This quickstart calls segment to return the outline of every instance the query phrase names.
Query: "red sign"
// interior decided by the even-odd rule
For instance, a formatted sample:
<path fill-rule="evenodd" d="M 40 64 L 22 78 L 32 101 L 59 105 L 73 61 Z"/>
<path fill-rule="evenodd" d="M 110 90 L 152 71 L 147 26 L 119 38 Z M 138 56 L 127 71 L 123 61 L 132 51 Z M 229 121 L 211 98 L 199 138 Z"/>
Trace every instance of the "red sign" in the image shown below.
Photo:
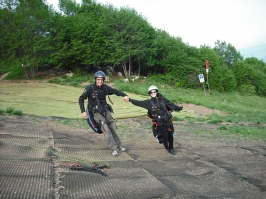
<path fill-rule="evenodd" d="M 207 75 L 209 71 L 209 62 L 210 61 L 206 60 L 206 71 Z"/>

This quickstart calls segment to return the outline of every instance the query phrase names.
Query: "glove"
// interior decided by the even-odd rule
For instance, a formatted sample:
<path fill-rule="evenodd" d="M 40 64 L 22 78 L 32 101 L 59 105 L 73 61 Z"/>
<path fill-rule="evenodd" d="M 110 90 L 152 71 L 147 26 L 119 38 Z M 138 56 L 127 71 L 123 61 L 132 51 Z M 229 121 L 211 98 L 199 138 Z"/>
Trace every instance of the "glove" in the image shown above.
<path fill-rule="evenodd" d="M 183 110 L 183 106 L 177 106 L 177 109 L 175 110 L 179 111 Z"/>

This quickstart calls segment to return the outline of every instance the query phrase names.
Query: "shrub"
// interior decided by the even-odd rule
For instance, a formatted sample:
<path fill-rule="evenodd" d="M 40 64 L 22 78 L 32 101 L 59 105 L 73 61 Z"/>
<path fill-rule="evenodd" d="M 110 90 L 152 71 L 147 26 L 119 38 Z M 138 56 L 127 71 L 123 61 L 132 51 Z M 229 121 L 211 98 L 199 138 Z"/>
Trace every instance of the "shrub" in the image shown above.
<path fill-rule="evenodd" d="M 61 84 L 62 81 L 58 78 L 56 78 L 48 80 L 48 84 L 49 83 Z"/>
<path fill-rule="evenodd" d="M 237 85 L 238 86 L 250 84 L 254 81 L 254 76 L 255 70 L 247 64 L 243 62 L 238 62 L 232 65 L 234 66 L 231 67 L 235 77 Z"/>
<path fill-rule="evenodd" d="M 15 79 L 22 79 L 24 75 L 24 73 L 23 68 L 19 65 L 15 65 L 17 66 L 14 66 L 10 68 L 11 72 L 5 77 L 6 80 Z"/>
<path fill-rule="evenodd" d="M 220 92 L 228 92 L 235 90 L 236 86 L 236 80 L 232 70 L 225 66 L 220 66 L 216 68 L 215 69 L 211 75 L 210 73 L 210 77 L 209 79 L 211 88 L 216 90 Z"/>
<path fill-rule="evenodd" d="M 16 110 L 12 112 L 13 115 L 22 116 L 23 115 L 22 111 L 18 110 Z"/>
<path fill-rule="evenodd" d="M 79 68 L 75 68 L 73 72 L 74 74 L 74 76 L 78 77 L 82 76 L 82 70 Z"/>
<path fill-rule="evenodd" d="M 255 86 L 249 85 L 242 85 L 237 88 L 237 89 L 241 94 L 246 95 L 254 95 L 255 93 Z"/>
<path fill-rule="evenodd" d="M 12 107 L 7 107 L 6 109 L 6 113 L 7 113 L 11 114 L 15 109 Z"/>

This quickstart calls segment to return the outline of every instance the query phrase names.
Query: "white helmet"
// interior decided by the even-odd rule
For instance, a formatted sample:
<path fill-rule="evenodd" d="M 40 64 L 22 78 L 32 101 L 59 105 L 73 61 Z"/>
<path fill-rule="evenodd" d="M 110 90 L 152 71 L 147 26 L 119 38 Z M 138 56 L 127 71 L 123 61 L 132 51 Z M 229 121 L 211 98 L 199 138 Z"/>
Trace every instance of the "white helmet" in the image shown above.
<path fill-rule="evenodd" d="M 157 91 L 155 92 L 158 92 L 158 88 L 156 86 L 152 85 L 148 88 L 148 94 L 150 94 L 150 91 L 155 90 Z"/>

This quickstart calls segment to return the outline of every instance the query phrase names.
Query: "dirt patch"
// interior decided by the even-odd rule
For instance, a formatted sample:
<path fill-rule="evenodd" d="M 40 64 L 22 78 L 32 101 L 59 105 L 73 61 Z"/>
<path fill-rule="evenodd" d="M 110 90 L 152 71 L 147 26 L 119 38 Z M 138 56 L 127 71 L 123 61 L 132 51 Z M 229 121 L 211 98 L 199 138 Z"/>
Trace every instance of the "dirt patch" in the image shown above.
<path fill-rule="evenodd" d="M 189 109 L 194 111 L 196 115 L 202 116 L 204 117 L 212 114 L 216 114 L 222 116 L 226 116 L 227 114 L 227 113 L 216 109 L 212 109 L 202 106 L 191 104 L 181 104 L 179 105 L 184 106 L 184 109 Z"/>

